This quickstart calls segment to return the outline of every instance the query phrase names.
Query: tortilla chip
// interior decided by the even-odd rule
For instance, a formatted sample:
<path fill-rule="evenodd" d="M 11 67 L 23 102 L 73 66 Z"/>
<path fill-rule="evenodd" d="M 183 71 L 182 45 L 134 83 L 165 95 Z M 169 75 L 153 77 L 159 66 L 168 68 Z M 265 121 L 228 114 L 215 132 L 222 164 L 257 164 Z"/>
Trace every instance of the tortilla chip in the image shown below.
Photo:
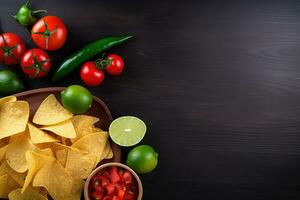
<path fill-rule="evenodd" d="M 80 151 L 76 149 L 70 149 L 68 150 L 67 161 L 65 167 L 65 168 L 71 175 L 75 180 L 82 180 L 87 178 L 92 171 L 94 167 L 96 159 L 96 156 L 92 154 L 87 154 Z"/>
<path fill-rule="evenodd" d="M 70 193 L 72 189 L 74 183 L 73 179 L 66 170 L 63 166 L 56 161 L 52 162 L 49 162 L 44 165 L 37 173 L 34 178 L 32 186 L 37 187 L 42 187 L 46 188 L 52 198 L 56 200 L 65 200 L 66 196 L 68 196 Z"/>
<path fill-rule="evenodd" d="M 108 133 L 106 132 L 95 132 L 97 133 L 92 133 L 85 136 L 76 141 L 72 146 L 78 149 L 89 153 L 94 155 L 96 158 L 95 164 L 94 167 L 101 161 L 102 155 L 103 154 L 106 143 L 108 140 Z"/>
<path fill-rule="evenodd" d="M 40 129 L 50 131 L 56 134 L 65 138 L 74 138 L 76 137 L 76 133 L 73 125 L 71 120 L 67 120 L 61 123 L 50 126 L 45 126 Z"/>
<path fill-rule="evenodd" d="M 64 148 L 66 149 L 62 149 L 58 150 L 55 152 L 57 161 L 64 167 L 66 166 L 67 159 L 68 153 L 68 148 Z"/>
<path fill-rule="evenodd" d="M 47 200 L 47 198 L 40 194 L 36 191 L 29 188 L 22 193 L 22 189 L 20 188 L 17 189 L 9 193 L 8 198 L 9 196 L 9 200 Z"/>
<path fill-rule="evenodd" d="M 24 184 L 25 176 L 26 178 L 26 173 L 19 173 L 15 171 L 8 165 L 6 161 L 2 163 L 0 167 L 0 176 L 7 174 L 17 183 L 21 186 Z"/>
<path fill-rule="evenodd" d="M 20 133 L 26 130 L 26 125 L 28 121 L 29 115 L 29 105 L 27 102 L 23 101 L 15 101 L 17 102 L 12 102 L 3 104 L 0 108 L 0 139 L 13 135 Z"/>
<path fill-rule="evenodd" d="M 59 140 L 52 136 L 48 134 L 36 127 L 30 123 L 28 123 L 28 127 L 31 140 L 32 140 L 33 144 L 45 143 L 54 142 L 58 142 Z"/>
<path fill-rule="evenodd" d="M 7 174 L 0 176 L 0 198 L 8 198 L 8 194 L 12 191 L 20 187 L 8 174 Z"/>
<path fill-rule="evenodd" d="M 34 145 L 32 143 L 28 138 L 23 137 L 21 138 L 16 140 L 8 145 L 7 151 L 6 154 L 6 160 L 9 166 L 17 172 L 21 173 L 25 172 L 28 168 L 26 159 L 25 155 L 28 150 L 34 150 L 38 148 Z"/>
<path fill-rule="evenodd" d="M 28 128 L 25 128 L 27 129 L 23 132 L 15 135 L 10 136 L 9 139 L 9 143 L 11 143 L 21 138 L 30 138 Z"/>
<path fill-rule="evenodd" d="M 33 118 L 33 122 L 36 124 L 43 125 L 52 125 L 60 123 L 66 120 L 72 118 L 73 114 L 67 110 L 61 105 L 53 94 L 51 94 L 41 103 L 35 114 Z"/>
<path fill-rule="evenodd" d="M 4 147 L 4 146 L 8 145 L 9 141 L 9 138 L 2 138 L 4 139 L 0 139 L 0 148 Z"/>
<path fill-rule="evenodd" d="M 109 140 L 107 140 L 107 141 L 104 148 L 103 152 L 101 156 L 101 160 L 105 159 L 109 159 L 113 157 L 112 151 L 111 149 Z"/>
<path fill-rule="evenodd" d="M 109 159 L 113 158 L 114 155 L 112 150 L 111 148 L 107 155 L 104 159 Z"/>
<path fill-rule="evenodd" d="M 81 180 L 78 181 L 74 181 L 74 185 L 73 183 L 71 191 L 68 196 L 66 196 L 64 200 L 80 200 L 81 198 L 82 193 L 85 181 Z"/>
<path fill-rule="evenodd" d="M 72 118 L 72 122 L 74 126 L 77 136 L 76 138 L 72 139 L 72 142 L 74 142 L 84 136 L 93 132 L 94 124 L 98 122 L 99 120 L 100 119 L 92 116 L 84 115 L 76 115 Z"/>
<path fill-rule="evenodd" d="M 18 99 L 14 96 L 5 96 L 7 97 L 0 98 L 0 106 L 6 103 L 14 102 Z"/>
<path fill-rule="evenodd" d="M 26 158 L 28 165 L 28 172 L 23 186 L 22 191 L 25 191 L 33 179 L 36 174 L 42 167 L 48 163 L 56 161 L 55 160 L 55 158 L 51 156 L 48 155 L 48 150 L 46 151 L 27 151 L 26 154 Z"/>
<path fill-rule="evenodd" d="M 0 149 L 0 162 L 4 159 L 7 149 L 8 145 L 5 146 L 1 148 Z"/>

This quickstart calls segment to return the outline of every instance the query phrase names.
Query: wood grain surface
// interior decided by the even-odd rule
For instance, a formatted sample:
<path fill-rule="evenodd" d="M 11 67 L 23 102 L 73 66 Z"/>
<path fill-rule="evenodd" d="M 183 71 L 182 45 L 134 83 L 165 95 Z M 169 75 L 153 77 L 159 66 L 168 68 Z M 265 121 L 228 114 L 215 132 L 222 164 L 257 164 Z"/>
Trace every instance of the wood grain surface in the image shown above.
<path fill-rule="evenodd" d="M 114 117 L 125 115 L 134 115 L 143 119 L 148 127 L 147 135 L 141 143 L 152 145 L 159 153 L 159 165 L 153 173 L 141 176 L 144 186 L 144 200 L 164 199 L 205 200 L 270 200 L 274 199 L 291 200 L 300 199 L 300 1 L 293 0 L 271 1 L 261 0 L 197 1 L 189 0 L 185 1 L 157 0 L 148 1 L 96 0 L 83 1 L 77 0 L 42 0 L 32 0 L 32 7 L 48 9 L 49 14 L 60 16 L 67 24 L 69 31 L 68 39 L 65 46 L 59 51 L 50 53 L 55 69 L 66 56 L 88 43 L 104 36 L 112 35 L 133 34 L 136 38 L 124 46 L 112 50 L 124 56 L 126 64 L 124 74 L 117 78 L 107 77 L 103 85 L 91 90 L 97 96 L 106 102 Z M 0 15 L 2 31 L 19 33 L 28 42 L 30 47 L 34 46 L 27 31 L 16 23 L 9 15 L 15 12 L 23 0 L 0 0 Z M 29 89 L 52 86 L 66 86 L 72 84 L 81 84 L 77 71 L 62 82 L 53 84 L 48 78 L 33 80 L 23 77 Z M 123 149 L 123 161 L 126 160 L 128 149 Z M 9 68 L 17 71 L 21 74 L 18 66 Z"/>

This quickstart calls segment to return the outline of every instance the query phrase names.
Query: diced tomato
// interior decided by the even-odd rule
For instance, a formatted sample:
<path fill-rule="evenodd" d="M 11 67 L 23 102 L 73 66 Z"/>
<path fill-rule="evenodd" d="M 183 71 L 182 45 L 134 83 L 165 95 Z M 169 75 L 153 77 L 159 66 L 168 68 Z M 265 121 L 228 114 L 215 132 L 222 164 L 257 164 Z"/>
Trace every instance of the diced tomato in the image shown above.
<path fill-rule="evenodd" d="M 126 193 L 124 199 L 122 200 L 135 200 L 135 199 L 134 195 L 130 195 L 129 193 Z"/>
<path fill-rule="evenodd" d="M 114 192 L 116 188 L 114 184 L 110 184 L 106 186 L 107 194 L 111 194 L 114 193 Z"/>
<path fill-rule="evenodd" d="M 120 199 L 116 196 L 114 196 L 112 200 L 122 200 Z"/>
<path fill-rule="evenodd" d="M 132 176 L 130 172 L 129 171 L 125 171 L 122 176 L 125 183 L 126 184 L 131 184 L 132 182 Z"/>
<path fill-rule="evenodd" d="M 124 189 L 119 190 L 118 195 L 119 200 L 123 200 L 124 199 L 125 191 L 126 193 L 126 188 L 122 188 Z"/>
<path fill-rule="evenodd" d="M 124 172 L 124 171 L 121 167 L 119 170 L 119 175 L 122 176 Z"/>
<path fill-rule="evenodd" d="M 120 181 L 121 178 L 120 177 L 118 173 L 118 171 L 116 167 L 112 167 L 111 170 L 111 172 L 109 178 L 111 182 L 115 183 L 119 181 Z"/>
<path fill-rule="evenodd" d="M 96 190 L 92 193 L 92 197 L 96 200 L 101 200 L 103 198 L 104 194 Z"/>
<path fill-rule="evenodd" d="M 138 191 L 137 184 L 134 178 L 130 172 L 124 169 L 115 167 L 111 167 L 107 169 L 99 172 L 91 179 L 91 185 L 89 186 L 90 198 L 93 200 L 136 200 L 137 196 L 136 195 Z"/>
<path fill-rule="evenodd" d="M 105 177 L 101 175 L 97 175 L 97 179 L 101 185 L 103 187 L 107 186 L 109 183 L 109 182 L 108 178 Z"/>

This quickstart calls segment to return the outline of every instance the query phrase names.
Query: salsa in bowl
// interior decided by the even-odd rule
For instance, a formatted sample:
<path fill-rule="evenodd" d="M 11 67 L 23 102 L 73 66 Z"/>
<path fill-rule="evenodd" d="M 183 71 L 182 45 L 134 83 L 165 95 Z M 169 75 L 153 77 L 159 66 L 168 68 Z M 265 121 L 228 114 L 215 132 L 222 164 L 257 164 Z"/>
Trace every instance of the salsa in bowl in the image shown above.
<path fill-rule="evenodd" d="M 120 163 L 108 163 L 100 166 L 93 171 L 90 175 L 86 181 L 84 189 L 84 194 L 85 200 L 142 200 L 142 196 L 143 192 L 142 184 L 138 176 L 132 169 L 125 165 Z"/>

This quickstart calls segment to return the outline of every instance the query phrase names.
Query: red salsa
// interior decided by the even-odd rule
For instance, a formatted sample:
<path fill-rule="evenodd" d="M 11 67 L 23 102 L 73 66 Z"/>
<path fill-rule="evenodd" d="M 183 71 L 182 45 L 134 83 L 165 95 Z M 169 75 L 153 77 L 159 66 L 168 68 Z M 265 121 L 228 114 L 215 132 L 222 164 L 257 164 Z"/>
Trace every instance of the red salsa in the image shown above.
<path fill-rule="evenodd" d="M 137 200 L 138 192 L 138 185 L 136 180 L 134 176 L 127 170 L 123 168 L 117 167 L 107 167 L 101 170 L 92 177 L 89 186 L 89 198 L 92 200 Z"/>

